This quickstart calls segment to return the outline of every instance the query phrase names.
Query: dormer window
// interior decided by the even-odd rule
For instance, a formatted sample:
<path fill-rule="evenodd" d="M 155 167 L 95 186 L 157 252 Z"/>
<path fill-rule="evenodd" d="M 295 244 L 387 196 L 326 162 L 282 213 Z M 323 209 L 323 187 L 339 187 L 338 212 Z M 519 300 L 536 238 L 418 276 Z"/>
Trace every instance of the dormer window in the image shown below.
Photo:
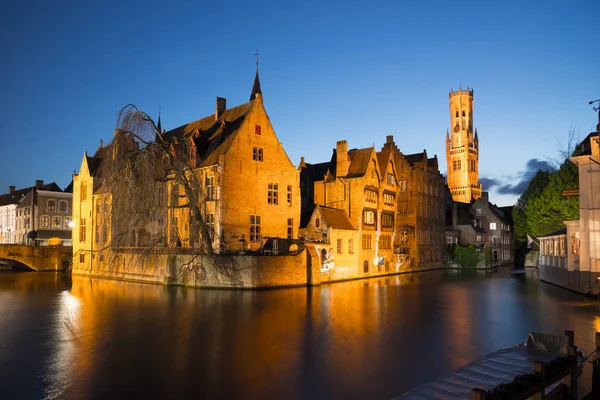
<path fill-rule="evenodd" d="M 255 126 L 255 134 L 257 135 L 261 135 L 261 126 L 257 124 Z"/>

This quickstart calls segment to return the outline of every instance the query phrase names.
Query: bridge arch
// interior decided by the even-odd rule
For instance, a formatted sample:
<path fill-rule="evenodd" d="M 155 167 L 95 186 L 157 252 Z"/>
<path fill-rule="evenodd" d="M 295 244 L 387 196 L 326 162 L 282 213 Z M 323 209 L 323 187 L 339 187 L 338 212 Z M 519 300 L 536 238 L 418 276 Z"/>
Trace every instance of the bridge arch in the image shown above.
<path fill-rule="evenodd" d="M 34 271 L 55 271 L 67 269 L 72 262 L 72 247 L 38 247 L 10 244 L 0 244 L 0 260 L 16 262 L 25 266 Z"/>

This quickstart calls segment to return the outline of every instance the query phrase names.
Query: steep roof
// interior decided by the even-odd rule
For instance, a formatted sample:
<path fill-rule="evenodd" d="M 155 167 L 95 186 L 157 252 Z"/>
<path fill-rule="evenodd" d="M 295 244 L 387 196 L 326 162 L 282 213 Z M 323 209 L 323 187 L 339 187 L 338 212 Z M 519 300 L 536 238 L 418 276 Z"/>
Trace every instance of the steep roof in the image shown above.
<path fill-rule="evenodd" d="M 255 100 L 257 94 L 262 94 L 259 77 L 258 71 L 258 67 L 257 67 L 254 81 L 250 97 L 250 101 Z"/>
<path fill-rule="evenodd" d="M 306 163 L 306 167 L 302 171 L 303 175 L 305 172 L 314 181 L 323 181 L 327 172 L 330 168 L 331 162 L 324 162 L 322 163 L 312 164 Z"/>
<path fill-rule="evenodd" d="M 365 148 L 363 149 L 353 149 L 349 151 L 349 155 L 351 162 L 346 176 L 350 178 L 355 177 L 360 177 L 365 175 L 367 171 L 373 150 L 372 148 Z"/>
<path fill-rule="evenodd" d="M 173 137 L 184 138 L 192 138 L 196 147 L 196 154 L 201 162 L 201 166 L 206 166 L 215 164 L 218 160 L 218 156 L 225 153 L 234 134 L 242 124 L 245 118 L 255 105 L 258 100 L 254 100 L 247 103 L 225 110 L 216 120 L 214 113 L 196 121 L 181 126 L 165 133 L 165 139 L 170 141 Z"/>
<path fill-rule="evenodd" d="M 408 154 L 404 155 L 408 162 L 412 164 L 415 164 L 423 161 L 423 153 L 417 153 L 413 154 Z"/>
<path fill-rule="evenodd" d="M 355 230 L 350 220 L 347 215 L 346 211 L 338 209 L 322 206 L 318 206 L 320 213 L 322 217 L 325 221 L 326 225 L 334 229 L 349 230 Z"/>
<path fill-rule="evenodd" d="M 381 175 L 384 176 L 387 170 L 387 166 L 392 155 L 391 151 L 386 149 L 376 153 Z"/>
<path fill-rule="evenodd" d="M 556 236 L 561 235 L 566 235 L 567 233 L 567 229 L 566 227 L 561 229 L 545 235 L 541 235 L 537 237 L 540 238 Z"/>
<path fill-rule="evenodd" d="M 16 190 L 12 193 L 4 194 L 5 195 L 0 195 L 0 206 L 3 206 L 13 204 L 17 204 L 32 190 L 32 186 L 24 189 Z"/>

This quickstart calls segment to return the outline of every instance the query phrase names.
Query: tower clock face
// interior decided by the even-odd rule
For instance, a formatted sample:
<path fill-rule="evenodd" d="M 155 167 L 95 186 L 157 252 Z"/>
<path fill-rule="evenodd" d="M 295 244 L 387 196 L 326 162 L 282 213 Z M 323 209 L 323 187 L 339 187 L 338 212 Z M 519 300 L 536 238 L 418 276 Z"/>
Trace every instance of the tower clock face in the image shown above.
<path fill-rule="evenodd" d="M 456 124 L 454 128 L 454 132 L 456 133 L 459 132 L 460 128 L 459 124 Z"/>

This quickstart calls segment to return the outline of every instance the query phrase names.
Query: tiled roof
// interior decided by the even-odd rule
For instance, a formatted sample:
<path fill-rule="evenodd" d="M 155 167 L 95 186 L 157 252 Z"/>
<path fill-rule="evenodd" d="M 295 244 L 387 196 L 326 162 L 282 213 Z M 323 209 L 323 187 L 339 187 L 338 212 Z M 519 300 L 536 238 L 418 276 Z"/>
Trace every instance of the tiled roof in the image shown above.
<path fill-rule="evenodd" d="M 331 162 L 323 162 L 325 163 L 312 164 L 306 163 L 306 168 L 301 173 L 306 173 L 315 181 L 320 181 L 324 180 L 325 175 L 330 168 Z"/>
<path fill-rule="evenodd" d="M 322 206 L 318 206 L 322 217 L 325 221 L 326 225 L 334 229 L 351 230 L 355 230 L 351 222 L 347 215 L 346 211 Z"/>
<path fill-rule="evenodd" d="M 5 195 L 0 195 L 0 206 L 3 206 L 13 204 L 17 204 L 32 190 L 32 186 L 24 189 L 16 190 L 12 193 L 4 194 Z"/>
<path fill-rule="evenodd" d="M 423 153 L 417 153 L 413 154 L 410 154 L 404 155 L 408 162 L 412 164 L 415 164 L 423 161 Z"/>
<path fill-rule="evenodd" d="M 538 236 L 538 238 L 548 237 L 560 235 L 566 235 L 567 231 L 567 229 L 566 227 L 561 229 L 545 235 Z"/>
<path fill-rule="evenodd" d="M 174 137 L 183 138 L 188 138 L 194 136 L 194 141 L 196 148 L 196 153 L 200 160 L 200 166 L 206 166 L 215 164 L 218 160 L 218 156 L 225 153 L 233 136 L 255 104 L 256 100 L 254 100 L 236 107 L 225 110 L 217 121 L 214 114 L 213 114 L 196 121 L 181 126 L 165 133 L 165 138 L 169 140 Z"/>
<path fill-rule="evenodd" d="M 359 177 L 364 176 L 368 168 L 371 158 L 372 148 L 366 148 L 362 149 L 354 149 L 349 151 L 349 154 L 351 161 L 348 171 L 347 177 Z"/>

